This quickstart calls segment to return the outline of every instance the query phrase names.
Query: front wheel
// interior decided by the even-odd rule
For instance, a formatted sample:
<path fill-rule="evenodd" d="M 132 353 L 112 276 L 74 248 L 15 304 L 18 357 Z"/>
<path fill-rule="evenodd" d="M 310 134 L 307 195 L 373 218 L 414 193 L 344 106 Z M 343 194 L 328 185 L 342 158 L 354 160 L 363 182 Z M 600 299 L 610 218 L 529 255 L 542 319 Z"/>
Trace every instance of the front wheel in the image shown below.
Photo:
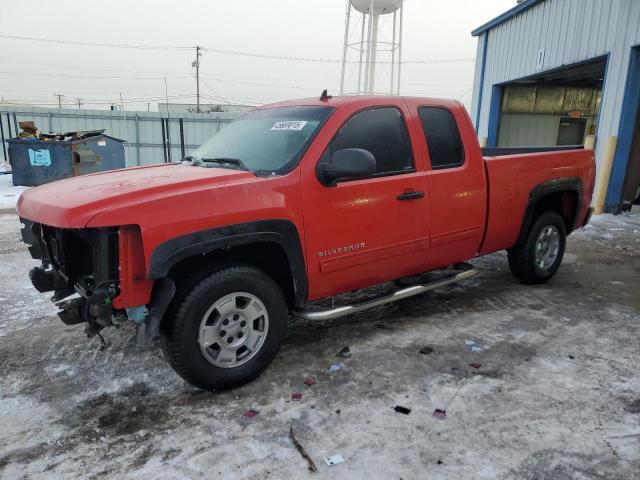
<path fill-rule="evenodd" d="M 566 231 L 563 219 L 557 212 L 550 211 L 543 214 L 535 221 L 528 234 L 525 242 L 522 246 L 513 248 L 508 251 L 509 266 L 512 274 L 522 282 L 528 284 L 537 284 L 544 283 L 551 279 L 558 269 L 562 261 L 566 244 Z"/>
<path fill-rule="evenodd" d="M 179 299 L 174 319 L 167 319 L 169 323 L 162 331 L 162 343 L 165 356 L 176 372 L 194 386 L 208 390 L 221 390 L 239 386 L 256 378 L 271 362 L 277 353 L 286 329 L 288 310 L 283 294 L 277 284 L 262 271 L 247 265 L 235 265 L 220 269 L 203 278 Z"/>

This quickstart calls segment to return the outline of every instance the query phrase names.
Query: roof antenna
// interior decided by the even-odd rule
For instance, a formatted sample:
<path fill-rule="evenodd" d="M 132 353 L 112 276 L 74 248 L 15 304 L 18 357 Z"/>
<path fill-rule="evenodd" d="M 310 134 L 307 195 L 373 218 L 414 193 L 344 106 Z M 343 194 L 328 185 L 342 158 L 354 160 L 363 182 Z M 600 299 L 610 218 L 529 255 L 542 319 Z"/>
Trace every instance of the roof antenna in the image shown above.
<path fill-rule="evenodd" d="M 330 95 L 328 95 L 328 90 L 326 89 L 324 89 L 320 97 L 320 101 L 325 101 L 332 98 L 332 96 Z"/>

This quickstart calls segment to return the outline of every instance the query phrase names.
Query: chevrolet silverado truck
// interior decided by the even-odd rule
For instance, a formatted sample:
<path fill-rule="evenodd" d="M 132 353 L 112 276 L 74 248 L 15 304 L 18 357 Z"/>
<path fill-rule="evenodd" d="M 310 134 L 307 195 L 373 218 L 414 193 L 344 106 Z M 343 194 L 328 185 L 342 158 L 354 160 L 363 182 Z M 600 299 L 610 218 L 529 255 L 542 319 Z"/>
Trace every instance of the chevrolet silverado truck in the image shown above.
<path fill-rule="evenodd" d="M 466 260 L 507 249 L 510 270 L 522 283 L 546 283 L 561 266 L 567 234 L 589 222 L 595 168 L 593 152 L 580 149 L 493 149 L 484 156 L 465 108 L 457 101 L 398 97 L 331 97 L 323 93 L 322 97 L 262 106 L 236 119 L 180 163 L 148 165 L 66 179 L 26 190 L 16 205 L 23 227 L 23 237 L 33 257 L 43 262 L 28 273 L 37 291 L 52 292 L 64 324 L 83 324 L 89 338 L 114 322 L 135 321 L 140 342 L 147 345 L 158 332 L 166 359 L 179 375 L 198 388 L 218 390 L 237 386 L 256 378 L 274 360 L 291 316 L 312 320 L 333 319 L 469 278 L 477 272 Z M 359 303 L 335 306 L 326 299 L 382 283 L 398 286 L 395 291 Z M 401 282 L 437 270 L 445 273 L 433 281 Z"/>

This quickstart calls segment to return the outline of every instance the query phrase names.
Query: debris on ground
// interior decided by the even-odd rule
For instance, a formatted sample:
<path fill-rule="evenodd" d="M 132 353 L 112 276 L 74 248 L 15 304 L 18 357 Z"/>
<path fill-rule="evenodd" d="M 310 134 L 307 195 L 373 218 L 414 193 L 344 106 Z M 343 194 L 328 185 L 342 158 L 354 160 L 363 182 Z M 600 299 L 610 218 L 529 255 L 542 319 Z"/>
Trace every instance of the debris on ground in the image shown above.
<path fill-rule="evenodd" d="M 307 386 L 312 386 L 316 384 L 317 382 L 315 378 L 313 377 L 307 377 L 309 378 L 305 379 L 304 384 Z"/>
<path fill-rule="evenodd" d="M 296 401 L 300 401 L 302 398 L 303 394 L 299 392 L 293 392 L 291 396 L 291 400 Z"/>
<path fill-rule="evenodd" d="M 430 354 L 434 352 L 434 349 L 428 346 L 425 346 L 419 350 L 419 353 L 422 354 L 426 355 Z"/>
<path fill-rule="evenodd" d="M 476 362 L 472 363 L 471 364 L 470 362 L 469 367 L 475 368 L 473 369 L 477 369 L 481 368 L 482 365 Z"/>
<path fill-rule="evenodd" d="M 444 420 L 446 417 L 446 410 L 440 409 L 435 409 L 433 413 L 433 417 L 439 419 Z"/>
<path fill-rule="evenodd" d="M 336 408 L 335 413 L 339 415 L 341 413 L 341 409 L 337 409 Z"/>
<path fill-rule="evenodd" d="M 308 469 L 312 472 L 317 471 L 317 467 L 302 445 L 298 441 L 295 436 L 292 427 L 290 427 L 289 437 L 292 441 L 295 447 L 306 461 L 307 461 L 308 465 Z"/>
<path fill-rule="evenodd" d="M 280 413 L 284 412 L 285 408 L 285 399 L 281 397 L 274 403 L 274 409 L 276 413 Z"/>
<path fill-rule="evenodd" d="M 325 461 L 326 465 L 330 467 L 344 462 L 344 458 L 339 454 L 334 455 L 329 457 L 325 457 L 324 461 Z"/>
<path fill-rule="evenodd" d="M 572 360 L 576 359 L 575 358 L 575 356 L 571 355 L 569 355 L 568 358 Z"/>
<path fill-rule="evenodd" d="M 403 406 L 397 405 L 394 407 L 394 411 L 407 415 L 410 414 L 411 410 L 412 409 Z"/>
<path fill-rule="evenodd" d="M 473 340 L 465 340 L 465 346 L 466 348 L 474 353 L 480 353 L 484 351 L 485 347 L 484 347 Z"/>
<path fill-rule="evenodd" d="M 328 371 L 331 373 L 339 370 L 345 367 L 344 363 L 340 362 L 332 365 L 331 365 Z"/>
<path fill-rule="evenodd" d="M 251 409 L 248 410 L 243 413 L 243 417 L 250 419 L 256 416 L 259 412 L 255 410 Z"/>
<path fill-rule="evenodd" d="M 345 346 L 338 352 L 336 356 L 338 357 L 345 358 L 350 358 L 351 356 L 350 348 L 347 346 Z"/>

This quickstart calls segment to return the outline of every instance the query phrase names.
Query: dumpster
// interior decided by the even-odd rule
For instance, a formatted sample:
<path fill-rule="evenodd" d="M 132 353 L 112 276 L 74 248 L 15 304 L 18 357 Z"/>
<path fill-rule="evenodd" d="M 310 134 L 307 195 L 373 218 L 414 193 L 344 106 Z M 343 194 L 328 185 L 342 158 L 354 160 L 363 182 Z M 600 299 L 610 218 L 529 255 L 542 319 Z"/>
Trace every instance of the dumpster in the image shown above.
<path fill-rule="evenodd" d="M 8 154 L 11 165 L 14 185 L 34 186 L 61 179 L 91 173 L 122 168 L 125 166 L 124 141 L 104 134 L 104 130 L 88 132 L 73 132 L 62 134 L 44 134 L 36 138 L 32 137 L 8 140 L 9 149 Z"/>

